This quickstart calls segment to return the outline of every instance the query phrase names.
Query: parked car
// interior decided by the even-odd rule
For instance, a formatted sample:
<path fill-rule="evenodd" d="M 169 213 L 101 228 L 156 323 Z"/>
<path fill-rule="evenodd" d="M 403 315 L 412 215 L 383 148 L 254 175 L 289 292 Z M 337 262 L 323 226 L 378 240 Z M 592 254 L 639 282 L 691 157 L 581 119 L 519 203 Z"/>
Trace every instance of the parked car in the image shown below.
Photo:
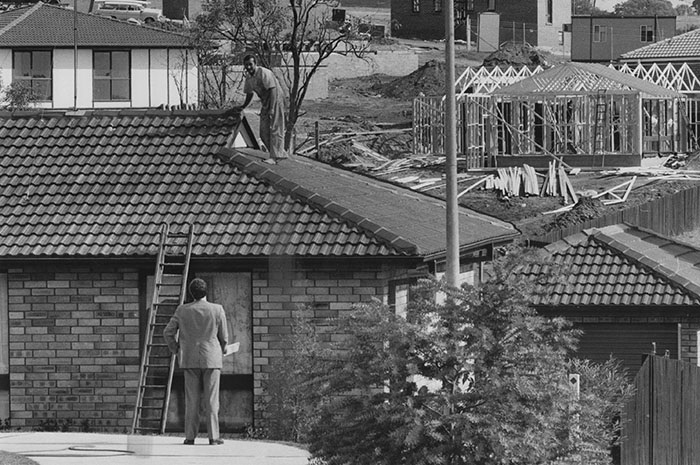
<path fill-rule="evenodd" d="M 165 20 L 161 9 L 150 8 L 146 6 L 150 3 L 149 2 L 137 0 L 99 0 L 95 2 L 93 10 L 94 14 L 122 20 L 137 20 L 144 23 L 149 24 L 156 22 L 161 22 Z"/>

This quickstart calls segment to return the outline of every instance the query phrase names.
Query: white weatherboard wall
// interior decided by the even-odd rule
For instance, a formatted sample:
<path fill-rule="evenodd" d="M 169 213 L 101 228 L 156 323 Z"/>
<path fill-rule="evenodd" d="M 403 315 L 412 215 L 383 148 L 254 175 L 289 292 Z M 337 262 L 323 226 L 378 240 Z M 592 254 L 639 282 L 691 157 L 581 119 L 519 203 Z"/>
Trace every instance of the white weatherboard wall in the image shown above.
<path fill-rule="evenodd" d="M 49 102 L 36 102 L 35 106 L 41 108 L 73 108 L 75 104 L 79 108 L 141 108 L 178 105 L 196 105 L 198 101 L 198 74 L 196 56 L 192 52 L 176 49 L 131 49 L 131 100 L 127 102 L 93 102 L 93 49 L 78 49 L 77 88 L 77 104 L 75 100 L 75 88 L 74 49 L 53 49 L 53 100 Z M 0 49 L 0 77 L 3 87 L 12 82 L 12 49 Z"/>

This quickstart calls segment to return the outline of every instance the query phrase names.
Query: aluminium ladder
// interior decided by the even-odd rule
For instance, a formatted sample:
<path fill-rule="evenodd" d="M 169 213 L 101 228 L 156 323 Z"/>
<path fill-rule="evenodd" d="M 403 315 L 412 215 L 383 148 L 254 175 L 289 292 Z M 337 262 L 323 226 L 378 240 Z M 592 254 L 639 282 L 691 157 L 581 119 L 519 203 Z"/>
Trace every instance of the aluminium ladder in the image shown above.
<path fill-rule="evenodd" d="M 161 230 L 160 246 L 156 266 L 152 303 L 150 307 L 145 341 L 140 368 L 138 392 L 132 425 L 132 434 L 161 434 L 165 432 L 176 355 L 172 355 L 163 337 L 163 331 L 177 307 L 184 303 L 187 290 L 187 282 L 193 239 L 193 233 L 191 225 L 185 233 L 172 233 L 167 225 L 162 225 Z"/>

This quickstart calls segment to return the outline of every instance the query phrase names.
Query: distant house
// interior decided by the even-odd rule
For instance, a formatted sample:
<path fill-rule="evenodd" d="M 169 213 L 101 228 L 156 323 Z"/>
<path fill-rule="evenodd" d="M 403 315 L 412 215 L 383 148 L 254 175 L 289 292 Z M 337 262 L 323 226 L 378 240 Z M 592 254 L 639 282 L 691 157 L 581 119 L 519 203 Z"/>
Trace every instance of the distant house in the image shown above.
<path fill-rule="evenodd" d="M 609 16 L 593 16 L 575 16 L 571 18 L 572 29 L 571 60 L 585 62 L 609 62 L 615 60 L 625 53 L 674 36 L 676 32 L 676 16 L 639 16 L 631 17 Z"/>
<path fill-rule="evenodd" d="M 469 22 L 472 33 L 470 38 L 473 43 L 486 39 L 490 46 L 496 48 L 505 41 L 526 42 L 536 47 L 562 50 L 568 43 L 564 36 L 564 25 L 571 23 L 571 0 L 457 0 L 454 2 L 457 25 L 455 32 L 456 39 L 467 40 L 467 23 Z M 401 25 L 391 33 L 396 37 L 427 39 L 440 39 L 445 37 L 443 7 L 443 0 L 391 0 L 391 20 Z M 488 26 L 482 27 L 479 20 L 482 15 Z M 491 27 L 492 23 L 497 25 L 496 29 Z"/>
<path fill-rule="evenodd" d="M 190 50 L 186 37 L 180 34 L 73 11 L 40 2 L 34 5 L 0 13 L 0 78 L 5 86 L 15 82 L 22 82 L 31 87 L 38 99 L 35 106 L 42 108 L 136 108 L 178 105 L 195 105 L 198 101 L 198 76 L 196 55 Z"/>
<path fill-rule="evenodd" d="M 624 63 L 648 65 L 655 64 L 662 66 L 668 64 L 672 64 L 677 65 L 687 63 L 696 76 L 700 76 L 700 29 L 696 29 L 691 31 L 631 50 L 621 55 L 619 61 Z"/>
<path fill-rule="evenodd" d="M 700 323 L 700 249 L 674 241 L 650 231 L 620 224 L 586 231 L 548 245 L 543 252 L 543 257 L 549 263 L 563 266 L 568 278 L 565 283 L 550 283 L 539 290 L 544 292 L 534 301 L 539 313 L 551 316 L 564 316 L 583 332 L 577 352 L 578 356 L 602 363 L 612 356 L 621 361 L 633 376 L 641 365 L 643 354 L 651 353 L 655 346 L 657 353 L 697 364 Z M 536 277 L 542 271 L 538 268 L 529 271 Z"/>
<path fill-rule="evenodd" d="M 273 166 L 262 163 L 251 129 L 239 113 L 133 110 L 0 114 L 0 234 L 0 328 L 10 328 L 0 332 L 0 419 L 9 418 L 14 427 L 36 427 L 46 420 L 88 422 L 95 431 L 123 431 L 130 428 L 136 399 L 141 348 L 153 286 L 160 227 L 167 223 L 174 232 L 192 226 L 195 234 L 189 278 L 200 277 L 209 282 L 211 300 L 224 304 L 233 338 L 242 344 L 239 352 L 224 368 L 221 379 L 222 431 L 240 430 L 247 425 L 265 426 L 266 394 L 262 387 L 275 361 L 283 360 L 290 350 L 286 340 L 295 308 L 305 304 L 319 321 L 351 311 L 356 304 L 377 299 L 391 305 L 403 305 L 410 284 L 419 276 L 442 273 L 445 261 L 445 203 L 439 199 L 297 156 Z M 509 223 L 463 208 L 458 212 L 462 278 L 475 283 L 496 246 L 510 241 L 520 233 Z M 176 374 L 168 428 L 181 430 L 183 410 L 182 377 Z"/>

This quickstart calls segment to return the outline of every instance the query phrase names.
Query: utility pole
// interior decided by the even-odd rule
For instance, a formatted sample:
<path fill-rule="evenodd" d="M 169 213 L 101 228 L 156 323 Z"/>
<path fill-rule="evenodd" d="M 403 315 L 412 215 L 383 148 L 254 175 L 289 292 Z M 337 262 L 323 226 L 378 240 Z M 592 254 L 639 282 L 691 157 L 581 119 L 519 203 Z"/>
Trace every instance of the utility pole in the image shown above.
<path fill-rule="evenodd" d="M 459 267 L 459 231 L 457 185 L 456 129 L 455 57 L 454 44 L 454 0 L 446 0 L 445 17 L 445 60 L 446 64 L 444 120 L 445 130 L 446 183 L 446 280 L 448 285 L 454 287 L 458 286 Z"/>

